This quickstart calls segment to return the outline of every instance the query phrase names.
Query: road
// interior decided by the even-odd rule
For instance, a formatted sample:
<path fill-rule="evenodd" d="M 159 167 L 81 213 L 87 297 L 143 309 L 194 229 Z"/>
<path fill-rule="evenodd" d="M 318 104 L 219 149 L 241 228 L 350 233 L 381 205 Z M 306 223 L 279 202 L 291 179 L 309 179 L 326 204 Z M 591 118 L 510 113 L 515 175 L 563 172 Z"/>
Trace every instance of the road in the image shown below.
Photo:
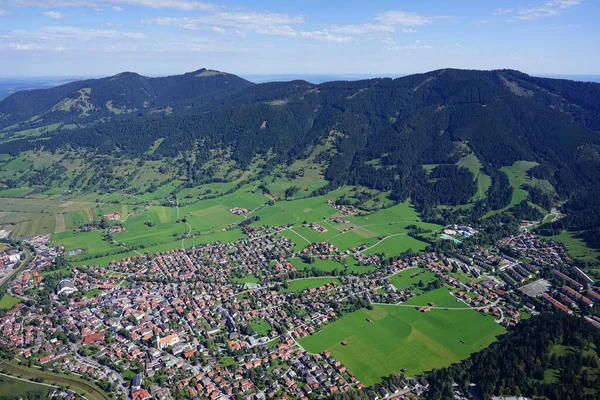
<path fill-rule="evenodd" d="M 14 269 L 0 280 L 0 288 L 6 283 L 10 281 L 10 279 L 23 270 L 32 262 L 34 262 L 37 257 L 37 253 L 33 258 L 31 252 L 27 246 L 23 246 L 23 251 L 26 256 L 25 260 L 20 261 L 19 267 Z"/>
<path fill-rule="evenodd" d="M 29 383 L 29 384 L 33 384 L 45 386 L 53 388 L 58 388 L 59 386 L 54 385 L 45 383 L 37 382 L 32 381 L 14 376 L 2 373 L 0 373 L 1 376 L 3 376 L 7 377 L 11 379 L 17 380 Z"/>

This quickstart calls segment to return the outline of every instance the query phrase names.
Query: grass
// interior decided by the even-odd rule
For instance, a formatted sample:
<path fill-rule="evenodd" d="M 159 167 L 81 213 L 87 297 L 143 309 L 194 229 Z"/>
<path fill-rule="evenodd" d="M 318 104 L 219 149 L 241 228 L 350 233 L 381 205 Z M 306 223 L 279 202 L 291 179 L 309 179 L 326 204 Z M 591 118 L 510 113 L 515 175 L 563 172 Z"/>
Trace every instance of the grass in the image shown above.
<path fill-rule="evenodd" d="M 239 284 L 252 283 L 259 283 L 260 281 L 260 279 L 252 275 L 248 275 L 242 278 L 233 278 L 233 280 L 234 282 Z"/>
<path fill-rule="evenodd" d="M 405 234 L 399 234 L 387 237 L 381 241 L 377 242 L 374 246 L 363 252 L 368 255 L 373 254 L 384 254 L 384 258 L 398 255 L 410 249 L 416 252 L 424 250 L 428 245 L 428 244 Z"/>
<path fill-rule="evenodd" d="M 219 361 L 218 365 L 219 364 L 221 366 L 232 366 L 236 367 L 237 365 L 237 364 L 233 358 L 229 357 L 222 357 Z"/>
<path fill-rule="evenodd" d="M 319 353 L 328 349 L 334 357 L 341 362 L 365 385 L 371 385 L 380 381 L 383 376 L 398 372 L 405 367 L 407 376 L 414 376 L 429 370 L 446 366 L 466 358 L 471 354 L 485 348 L 504 332 L 504 328 L 493 322 L 492 318 L 484 316 L 472 310 L 456 311 L 433 310 L 425 314 L 409 307 L 374 306 L 372 310 L 362 309 L 347 315 L 328 325 L 321 331 L 314 335 L 300 339 L 299 343 L 310 353 Z M 345 341 L 348 345 L 341 345 Z"/>
<path fill-rule="evenodd" d="M 417 294 L 422 292 L 422 289 L 418 285 L 421 280 L 425 285 L 435 279 L 435 275 L 431 272 L 423 268 L 412 268 L 407 270 L 399 272 L 399 273 L 391 277 L 391 282 L 397 289 L 402 290 L 410 289 Z"/>
<path fill-rule="evenodd" d="M 487 191 L 491 185 L 491 177 L 483 172 L 481 163 L 480 162 L 475 154 L 472 153 L 460 159 L 455 165 L 469 169 L 473 173 L 474 177 L 477 182 L 477 191 L 475 195 L 471 198 L 470 202 L 473 203 L 477 201 L 485 198 Z"/>
<path fill-rule="evenodd" d="M 307 263 L 303 260 L 298 258 L 293 258 L 289 260 L 296 269 L 301 270 L 316 268 L 318 270 L 328 272 L 333 274 L 337 271 L 340 272 L 345 269 L 347 273 L 357 275 L 363 274 L 371 271 L 373 269 L 362 266 L 355 265 L 352 263 L 344 265 L 334 260 L 315 258 L 313 263 Z M 355 261 L 352 259 L 348 258 L 347 261 Z"/>
<path fill-rule="evenodd" d="M 341 282 L 336 278 L 309 278 L 307 279 L 301 279 L 290 281 L 288 283 L 288 288 L 284 289 L 284 291 L 289 292 L 299 292 L 307 289 L 316 288 L 334 282 L 341 286 Z"/>
<path fill-rule="evenodd" d="M 11 309 L 13 307 L 17 304 L 20 303 L 20 299 L 11 296 L 7 294 L 4 294 L 0 300 L 0 309 L 5 310 Z"/>
<path fill-rule="evenodd" d="M 0 398 L 27 398 L 27 394 L 34 392 L 43 394 L 43 398 L 46 398 L 50 388 L 48 386 L 36 384 L 32 382 L 30 383 L 15 379 L 10 378 L 5 376 L 0 376 Z"/>
<path fill-rule="evenodd" d="M 510 208 L 528 198 L 528 191 L 522 186 L 526 185 L 535 186 L 549 194 L 553 194 L 555 190 L 553 186 L 548 181 L 530 177 L 527 172 L 539 164 L 537 162 L 525 161 L 517 161 L 511 166 L 502 167 L 500 170 L 506 174 L 513 189 L 513 192 L 510 204 L 503 209 L 489 212 L 486 216 L 493 215 L 504 211 Z"/>
<path fill-rule="evenodd" d="M 560 234 L 551 236 L 547 238 L 564 244 L 570 257 L 584 261 L 598 262 L 600 259 L 600 250 L 588 247 L 585 242 L 580 236 L 579 232 L 568 231 L 564 230 Z"/>
<path fill-rule="evenodd" d="M 13 361 L 1 363 L 0 369 L 7 369 L 12 375 L 19 375 L 25 379 L 40 377 L 44 378 L 44 383 L 67 386 L 76 391 L 82 394 L 87 398 L 91 400 L 97 400 L 108 399 L 111 397 L 91 382 L 88 382 L 83 379 L 73 375 L 64 375 L 46 371 L 42 371 L 18 365 Z"/>
<path fill-rule="evenodd" d="M 70 230 L 53 235 L 51 243 L 55 245 L 59 244 L 63 245 L 66 251 L 82 249 L 82 253 L 73 257 L 75 259 L 80 259 L 83 255 L 92 257 L 97 256 L 102 256 L 108 253 L 119 251 L 122 248 L 105 240 L 104 239 L 104 230 L 95 230 L 87 232 L 75 232 L 71 230 Z"/>
<path fill-rule="evenodd" d="M 464 308 L 466 309 L 470 307 L 461 301 L 452 296 L 447 288 L 443 287 L 443 288 L 436 289 L 423 294 L 412 298 L 402 304 L 408 305 L 423 306 L 428 306 L 431 301 L 438 307 L 457 308 Z"/>
<path fill-rule="evenodd" d="M 266 336 L 272 329 L 271 325 L 267 322 L 265 321 L 259 320 L 255 322 L 251 322 L 250 325 L 253 331 L 257 334 L 262 336 Z"/>

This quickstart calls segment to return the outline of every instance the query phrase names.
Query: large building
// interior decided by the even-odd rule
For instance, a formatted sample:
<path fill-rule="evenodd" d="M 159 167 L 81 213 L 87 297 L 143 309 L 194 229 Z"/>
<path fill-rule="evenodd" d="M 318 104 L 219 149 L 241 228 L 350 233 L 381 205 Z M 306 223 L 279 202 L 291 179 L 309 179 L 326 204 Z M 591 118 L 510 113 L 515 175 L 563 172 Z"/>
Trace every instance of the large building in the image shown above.
<path fill-rule="evenodd" d="M 73 281 L 72 281 L 68 279 L 62 279 L 57 285 L 55 291 L 57 295 L 65 294 L 69 295 L 76 292 L 77 290 L 76 286 L 74 285 Z"/>
<path fill-rule="evenodd" d="M 156 338 L 157 343 L 157 347 L 161 350 L 165 348 L 173 345 L 179 343 L 180 339 L 178 334 L 176 333 L 175 333 L 168 336 L 161 338 L 158 335 Z"/>

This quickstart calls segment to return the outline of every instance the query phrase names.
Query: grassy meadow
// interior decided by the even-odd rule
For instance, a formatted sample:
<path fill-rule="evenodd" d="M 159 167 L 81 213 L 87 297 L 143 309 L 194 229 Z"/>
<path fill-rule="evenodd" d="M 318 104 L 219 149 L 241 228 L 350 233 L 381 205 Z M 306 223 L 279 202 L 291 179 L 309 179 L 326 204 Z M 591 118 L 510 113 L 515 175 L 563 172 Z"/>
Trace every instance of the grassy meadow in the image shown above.
<path fill-rule="evenodd" d="M 374 306 L 372 310 L 362 309 L 347 315 L 328 325 L 320 332 L 299 340 L 300 345 L 312 353 L 319 353 L 328 349 L 334 357 L 341 362 L 365 385 L 370 385 L 380 381 L 382 377 L 399 371 L 405 368 L 407 376 L 414 376 L 429 370 L 446 366 L 466 358 L 471 354 L 486 347 L 504 332 L 504 328 L 494 322 L 493 318 L 484 316 L 473 310 L 433 310 L 427 313 L 423 313 L 411 307 L 381 306 Z"/>

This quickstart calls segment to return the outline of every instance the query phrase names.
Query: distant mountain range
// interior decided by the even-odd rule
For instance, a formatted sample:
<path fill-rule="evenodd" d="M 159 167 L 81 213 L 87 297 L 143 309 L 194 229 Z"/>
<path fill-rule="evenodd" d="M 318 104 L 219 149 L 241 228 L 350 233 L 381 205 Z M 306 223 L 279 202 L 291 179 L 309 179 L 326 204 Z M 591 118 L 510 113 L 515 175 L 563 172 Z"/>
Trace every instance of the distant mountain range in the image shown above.
<path fill-rule="evenodd" d="M 76 81 L 49 89 L 42 89 L 23 91 L 13 94 L 0 103 L 0 129 L 11 126 L 18 129 L 36 127 L 58 122 L 67 123 L 87 124 L 94 121 L 133 115 L 137 116 L 152 113 L 163 113 L 168 114 L 174 111 L 201 105 L 220 97 L 234 93 L 253 84 L 237 76 L 215 71 L 202 69 L 182 75 L 159 78 L 150 78 L 128 72 L 105 78 Z"/>
<path fill-rule="evenodd" d="M 14 155 L 33 150 L 60 151 L 67 148 L 119 157 L 160 159 L 182 157 L 187 161 L 187 178 L 192 185 L 212 174 L 206 166 L 215 152 L 224 153 L 241 169 L 247 168 L 257 156 L 267 158 L 267 166 L 289 163 L 304 157 L 319 143 L 333 142 L 333 149 L 319 156 L 328 163 L 324 176 L 330 184 L 321 190 L 330 190 L 345 184 L 360 185 L 386 192 L 395 200 L 410 198 L 428 219 L 450 218 L 440 205 L 456 206 L 467 202 L 474 194 L 473 173 L 454 164 L 466 154 L 473 152 L 492 181 L 487 194 L 467 215 L 463 212 L 451 218 L 479 219 L 489 211 L 506 207 L 512 191 L 505 174 L 499 169 L 521 160 L 538 163 L 529 173 L 537 179 L 545 181 L 553 188 L 552 193 L 539 193 L 532 189 L 530 202 L 567 201 L 565 208 L 570 217 L 560 222 L 589 232 L 588 240 L 600 246 L 600 84 L 533 77 L 514 70 L 483 71 L 446 69 L 394 79 L 375 79 L 314 84 L 301 80 L 255 84 L 236 76 L 216 71 L 203 69 L 182 75 L 162 78 L 149 78 L 126 72 L 109 78 L 79 81 L 49 89 L 15 93 L 0 103 L 0 129 L 4 129 L 0 151 Z M 25 129 L 46 127 L 60 124 L 29 138 Z"/>

